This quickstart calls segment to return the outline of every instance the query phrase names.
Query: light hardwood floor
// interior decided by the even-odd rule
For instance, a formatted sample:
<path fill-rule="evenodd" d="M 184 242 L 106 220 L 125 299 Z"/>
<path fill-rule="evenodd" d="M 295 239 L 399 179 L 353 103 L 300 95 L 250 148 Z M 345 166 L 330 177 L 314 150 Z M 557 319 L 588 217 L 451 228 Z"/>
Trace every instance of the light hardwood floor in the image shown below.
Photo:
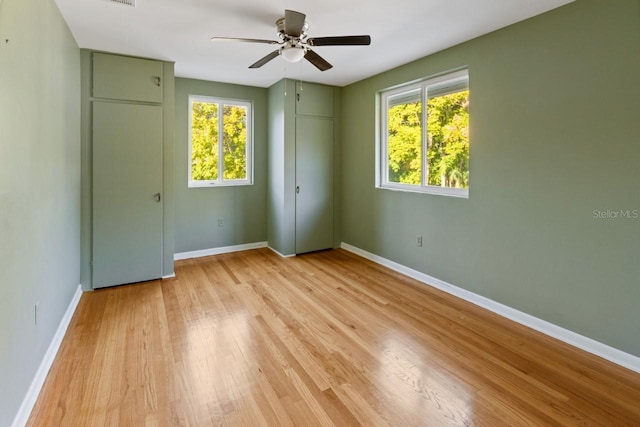
<path fill-rule="evenodd" d="M 118 287 L 84 294 L 29 421 L 30 426 L 316 426 L 407 426 L 640 425 L 640 375 L 629 371 L 540 334 L 340 249 L 284 259 L 265 249 L 177 262 L 175 279 Z"/>

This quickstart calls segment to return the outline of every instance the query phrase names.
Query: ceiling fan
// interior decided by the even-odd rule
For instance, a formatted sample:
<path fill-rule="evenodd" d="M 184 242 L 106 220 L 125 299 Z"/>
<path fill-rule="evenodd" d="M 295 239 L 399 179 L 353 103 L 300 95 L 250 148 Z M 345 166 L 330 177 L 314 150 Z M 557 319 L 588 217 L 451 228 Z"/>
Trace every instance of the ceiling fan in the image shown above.
<path fill-rule="evenodd" d="M 326 46 L 365 45 L 370 45 L 371 39 L 369 35 L 318 37 L 311 38 L 307 37 L 308 25 L 305 14 L 290 10 L 285 10 L 285 16 L 277 20 L 275 24 L 279 40 L 271 40 L 222 37 L 212 37 L 211 41 L 234 41 L 280 45 L 280 47 L 248 67 L 251 68 L 259 68 L 278 56 L 282 56 L 287 62 L 299 62 L 303 57 L 321 71 L 326 71 L 333 66 L 319 55 L 309 48 L 312 47 Z"/>

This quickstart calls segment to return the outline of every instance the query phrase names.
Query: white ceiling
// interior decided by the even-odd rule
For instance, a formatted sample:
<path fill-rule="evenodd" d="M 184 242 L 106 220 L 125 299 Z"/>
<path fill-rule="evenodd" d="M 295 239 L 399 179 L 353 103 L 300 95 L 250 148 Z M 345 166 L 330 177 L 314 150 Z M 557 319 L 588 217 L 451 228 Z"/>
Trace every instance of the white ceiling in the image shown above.
<path fill-rule="evenodd" d="M 286 0 L 136 0 L 136 8 L 104 0 L 55 0 L 80 47 L 175 62 L 175 76 L 263 87 L 268 87 L 286 76 L 307 81 L 343 86 L 563 5 L 574 0 Z M 286 63 L 282 58 L 277 58 L 259 69 L 248 69 L 249 65 L 277 48 L 266 44 L 211 42 L 211 36 L 276 39 L 275 21 L 284 15 L 284 8 L 306 13 L 310 37 L 369 34 L 372 38 L 371 46 L 337 46 L 315 47 L 315 51 L 335 66 L 322 73 L 305 60 L 295 64 Z"/>

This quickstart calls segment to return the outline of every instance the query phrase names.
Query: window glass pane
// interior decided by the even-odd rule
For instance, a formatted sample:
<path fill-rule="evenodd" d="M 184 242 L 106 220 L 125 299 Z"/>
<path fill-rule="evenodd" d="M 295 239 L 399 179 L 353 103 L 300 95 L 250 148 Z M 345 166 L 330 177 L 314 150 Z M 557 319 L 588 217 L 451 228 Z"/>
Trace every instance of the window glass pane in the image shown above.
<path fill-rule="evenodd" d="M 469 188 L 469 90 L 465 89 L 439 96 L 429 97 L 427 103 L 427 164 L 428 170 L 427 185 L 465 189 Z"/>
<path fill-rule="evenodd" d="M 224 135 L 223 139 L 224 161 L 224 180 L 243 180 L 247 179 L 247 107 L 231 105 L 224 105 L 223 119 Z"/>
<path fill-rule="evenodd" d="M 420 185 L 422 172 L 422 143 L 421 134 L 422 104 L 420 100 L 420 89 L 389 97 L 387 105 L 387 125 L 388 137 L 387 142 L 388 182 Z"/>
<path fill-rule="evenodd" d="M 191 123 L 192 130 L 191 141 L 192 147 L 191 166 L 192 180 L 218 180 L 218 105 L 214 103 L 200 102 L 192 102 Z"/>

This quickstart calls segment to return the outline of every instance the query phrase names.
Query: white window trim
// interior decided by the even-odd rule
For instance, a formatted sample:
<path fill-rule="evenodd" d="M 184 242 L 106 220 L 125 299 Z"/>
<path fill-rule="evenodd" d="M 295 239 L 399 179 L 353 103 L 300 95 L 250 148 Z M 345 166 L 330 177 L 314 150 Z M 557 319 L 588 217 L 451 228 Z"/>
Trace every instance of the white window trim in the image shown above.
<path fill-rule="evenodd" d="M 388 181 L 388 125 L 386 117 L 388 109 L 388 100 L 398 94 L 420 89 L 422 102 L 425 106 L 428 87 L 445 82 L 466 79 L 468 83 L 469 75 L 467 68 L 415 82 L 405 84 L 380 91 L 378 95 L 379 101 L 376 116 L 379 123 L 378 129 L 380 133 L 376 139 L 377 144 L 376 151 L 376 188 L 398 191 L 402 191 L 440 195 L 463 198 L 469 198 L 469 189 L 454 188 L 429 185 L 425 185 L 425 174 L 428 169 L 427 156 L 423 155 L 421 172 L 422 174 L 421 185 L 415 185 L 392 182 Z M 421 131 L 422 153 L 427 153 L 427 129 L 424 125 Z M 426 123 L 427 108 L 422 107 L 422 123 Z"/>
<path fill-rule="evenodd" d="M 188 110 L 188 156 L 187 160 L 188 180 L 188 188 L 194 188 L 233 186 L 253 185 L 253 101 L 195 95 L 189 95 Z M 219 134 L 218 173 L 218 180 L 198 180 L 194 181 L 192 178 L 192 110 L 194 102 L 216 103 L 220 105 L 218 117 Z M 222 140 L 223 132 L 221 132 L 223 117 L 221 105 L 228 105 L 243 106 L 247 108 L 247 131 L 246 160 L 247 178 L 243 180 L 224 180 L 223 175 L 224 157 L 222 152 L 223 146 Z"/>

